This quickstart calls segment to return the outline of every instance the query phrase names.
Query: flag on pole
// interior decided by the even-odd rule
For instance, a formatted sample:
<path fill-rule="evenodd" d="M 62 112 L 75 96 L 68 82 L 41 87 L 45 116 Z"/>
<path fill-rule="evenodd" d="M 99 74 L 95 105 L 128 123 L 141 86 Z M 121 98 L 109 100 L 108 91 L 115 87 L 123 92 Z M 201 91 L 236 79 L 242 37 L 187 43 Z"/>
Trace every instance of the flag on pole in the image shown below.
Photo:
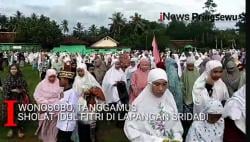
<path fill-rule="evenodd" d="M 160 62 L 160 56 L 158 48 L 155 37 L 154 35 L 152 43 L 153 50 L 153 54 L 154 60 L 156 64 L 159 62 Z"/>

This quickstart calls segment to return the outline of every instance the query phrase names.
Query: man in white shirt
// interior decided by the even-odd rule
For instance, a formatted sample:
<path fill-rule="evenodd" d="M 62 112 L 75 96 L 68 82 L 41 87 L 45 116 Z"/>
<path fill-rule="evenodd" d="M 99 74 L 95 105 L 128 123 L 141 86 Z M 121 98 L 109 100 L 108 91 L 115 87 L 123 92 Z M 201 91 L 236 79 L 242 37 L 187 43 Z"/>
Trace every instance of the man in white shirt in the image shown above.
<path fill-rule="evenodd" d="M 60 71 L 59 74 L 60 86 L 64 88 L 64 90 L 63 94 L 60 95 L 60 104 L 63 105 L 68 106 L 65 108 L 73 108 L 73 110 L 70 110 L 60 111 L 59 116 L 56 127 L 58 128 L 57 141 L 58 142 L 71 142 L 71 136 L 76 126 L 76 116 L 77 116 L 76 112 L 79 95 L 77 93 L 72 87 L 72 85 L 74 81 L 74 72 L 64 71 Z M 65 116 L 67 116 L 66 118 L 65 120 Z"/>

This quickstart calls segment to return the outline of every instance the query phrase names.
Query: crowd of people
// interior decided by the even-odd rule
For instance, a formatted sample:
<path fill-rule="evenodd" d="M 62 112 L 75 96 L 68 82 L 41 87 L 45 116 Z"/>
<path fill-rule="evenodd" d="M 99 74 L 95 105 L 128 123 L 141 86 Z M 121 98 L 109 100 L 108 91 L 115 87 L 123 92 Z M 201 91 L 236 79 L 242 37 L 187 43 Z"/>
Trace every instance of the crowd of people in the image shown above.
<path fill-rule="evenodd" d="M 41 82 L 37 85 L 33 95 L 37 104 L 65 104 L 75 106 L 78 104 L 89 106 L 97 104 L 108 104 L 110 107 L 122 104 L 131 104 L 136 108 L 137 112 L 122 112 L 130 116 L 136 114 L 146 114 L 151 113 L 160 115 L 165 114 L 173 115 L 178 113 L 207 114 L 207 120 L 155 120 L 151 121 L 147 120 L 128 120 L 121 122 L 117 122 L 117 127 L 124 129 L 124 133 L 130 141 L 153 142 L 181 141 L 192 142 L 212 142 L 210 141 L 221 142 L 246 141 L 245 122 L 245 74 L 246 54 L 244 49 L 238 50 L 234 49 L 222 50 L 217 50 L 213 49 L 204 53 L 198 52 L 186 52 L 180 53 L 167 51 L 160 53 L 161 62 L 155 63 L 152 51 L 142 50 L 133 50 L 130 52 L 125 52 L 105 54 L 80 55 L 79 53 L 68 53 L 64 52 L 60 53 L 42 52 L 31 53 L 5 52 L 0 55 L 0 69 L 3 70 L 3 63 L 9 66 L 9 74 L 2 83 L 3 93 L 4 100 L 13 99 L 18 100 L 18 103 L 28 103 L 27 98 L 27 83 L 23 77 L 20 68 L 27 64 L 32 65 L 32 70 L 38 72 Z M 71 142 L 69 141 L 91 142 L 98 141 L 96 135 L 95 131 L 99 124 L 94 120 L 57 120 L 57 114 L 53 120 L 39 120 L 39 124 L 36 133 L 40 140 L 47 142 Z M 24 136 L 23 123 L 18 121 L 17 126 L 9 130 L 7 136 L 11 138 L 16 130 L 20 138 Z M 4 116 L 4 121 L 6 117 L 6 107 L 3 107 Z M 74 115 L 79 116 L 81 112 L 76 111 Z M 90 109 L 86 113 L 91 113 L 94 111 Z M 39 112 L 42 116 L 47 112 Z M 19 109 L 14 112 L 18 113 Z"/>

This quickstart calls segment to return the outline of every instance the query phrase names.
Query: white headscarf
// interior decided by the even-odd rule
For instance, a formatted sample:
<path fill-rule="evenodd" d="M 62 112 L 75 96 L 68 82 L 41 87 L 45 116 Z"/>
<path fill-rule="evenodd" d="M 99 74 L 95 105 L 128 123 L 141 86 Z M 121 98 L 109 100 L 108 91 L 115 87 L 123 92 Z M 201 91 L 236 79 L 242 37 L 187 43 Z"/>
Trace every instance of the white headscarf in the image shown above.
<path fill-rule="evenodd" d="M 195 61 L 194 57 L 188 57 L 186 63 L 187 64 L 194 64 L 195 62 Z"/>
<path fill-rule="evenodd" d="M 207 62 L 205 71 L 202 74 L 199 78 L 195 81 L 193 89 L 192 94 L 194 105 L 194 110 L 193 108 L 194 113 L 200 113 L 202 110 L 206 101 L 207 101 L 212 98 L 222 101 L 223 100 L 227 100 L 229 97 L 228 91 L 226 86 L 224 82 L 220 79 L 214 82 L 213 88 L 213 92 L 212 97 L 209 97 L 209 95 L 206 88 L 205 87 L 206 81 L 210 74 L 213 69 L 218 67 L 222 67 L 222 65 L 220 62 L 220 61 L 215 60 L 211 60 Z"/>
<path fill-rule="evenodd" d="M 187 58 L 185 54 L 186 53 L 182 53 L 180 59 L 182 61 L 188 60 L 187 59 Z"/>
<path fill-rule="evenodd" d="M 113 61 L 112 59 L 112 66 L 106 73 L 103 79 L 102 87 L 104 91 L 105 98 L 107 103 L 118 102 L 119 102 L 120 99 L 118 93 L 117 88 L 116 86 L 112 86 L 118 81 L 124 81 L 126 84 L 126 76 L 124 72 L 123 72 L 121 68 L 118 71 L 115 67 L 115 63 L 120 61 L 118 59 L 114 59 Z"/>
<path fill-rule="evenodd" d="M 85 91 L 91 88 L 96 86 L 97 87 L 101 88 L 100 84 L 99 84 L 93 76 L 92 74 L 87 71 L 87 67 L 86 64 L 82 63 L 83 64 L 78 64 L 77 69 L 84 69 L 84 75 L 85 76 L 81 77 L 77 74 L 77 76 L 76 76 L 73 84 L 73 88 L 78 92 L 76 93 L 82 94 L 84 90 Z"/>
<path fill-rule="evenodd" d="M 183 129 L 180 120 L 174 120 L 170 118 L 170 119 L 166 121 L 156 120 L 133 120 L 125 120 L 124 131 L 129 140 L 133 142 L 143 141 L 154 142 L 159 142 L 164 140 L 164 138 L 169 138 L 170 132 L 173 137 L 173 139 L 177 140 L 182 141 L 182 137 Z M 153 95 L 152 90 L 152 82 L 162 79 L 168 81 L 167 75 L 164 70 L 159 68 L 155 68 L 150 71 L 148 77 L 148 84 L 136 99 L 131 104 L 136 107 L 136 112 L 132 111 L 128 113 L 128 116 L 135 114 L 143 115 L 144 114 L 154 114 L 158 115 L 162 114 L 161 111 L 165 114 L 173 115 L 178 113 L 177 107 L 172 94 L 168 89 L 165 92 L 161 97 L 157 97 Z"/>
<path fill-rule="evenodd" d="M 65 58 L 63 60 L 64 63 L 70 62 L 71 60 L 69 56 L 65 56 Z"/>
<path fill-rule="evenodd" d="M 246 116 L 246 97 L 245 99 L 246 91 L 246 85 L 244 85 L 237 91 L 234 94 L 230 99 L 228 99 L 225 105 L 225 109 L 223 115 L 224 118 L 228 117 L 233 120 L 234 120 L 235 124 L 242 132 L 246 134 L 246 124 L 245 120 Z"/>
<path fill-rule="evenodd" d="M 186 139 L 187 142 L 210 142 L 214 141 L 215 142 L 223 142 L 224 126 L 224 120 L 222 116 L 216 123 L 212 124 L 207 122 L 207 120 L 199 121 L 201 120 L 194 121 L 189 129 Z M 223 107 L 220 101 L 211 99 L 207 102 L 206 103 L 204 108 L 203 113 L 208 114 L 222 114 L 223 112 Z"/>
<path fill-rule="evenodd" d="M 199 69 L 200 64 L 204 61 L 203 60 L 200 56 L 197 61 L 196 59 L 194 63 L 194 64 L 197 69 Z"/>

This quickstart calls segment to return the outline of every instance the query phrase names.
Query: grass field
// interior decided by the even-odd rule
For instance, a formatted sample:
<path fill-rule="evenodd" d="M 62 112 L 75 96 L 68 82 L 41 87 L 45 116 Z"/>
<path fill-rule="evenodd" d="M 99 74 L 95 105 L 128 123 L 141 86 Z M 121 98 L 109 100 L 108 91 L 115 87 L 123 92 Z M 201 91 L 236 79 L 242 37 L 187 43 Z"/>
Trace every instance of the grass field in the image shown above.
<path fill-rule="evenodd" d="M 97 134 L 98 138 L 100 142 L 128 142 L 128 141 L 124 134 L 123 129 L 120 129 L 116 127 L 112 122 L 108 124 L 104 122 L 100 122 Z M 30 121 L 26 123 L 24 127 L 25 133 L 25 137 L 21 139 L 20 139 L 16 137 L 9 139 L 6 136 L 8 129 L 8 128 L 3 127 L 3 122 L 0 122 L 0 142 L 37 142 L 38 140 L 36 136 L 34 134 L 37 127 L 38 122 L 34 121 Z M 32 71 L 32 70 L 31 66 L 27 65 L 21 69 L 25 79 L 26 80 L 28 84 L 29 94 L 31 98 L 33 103 L 34 103 L 33 94 L 34 91 L 36 86 L 39 82 L 40 80 L 38 74 L 38 72 Z M 0 76 L 1 80 L 4 80 L 7 76 L 7 68 L 5 68 L 3 72 L 0 72 Z M 2 103 L 2 92 L 0 98 L 0 103 Z"/>

